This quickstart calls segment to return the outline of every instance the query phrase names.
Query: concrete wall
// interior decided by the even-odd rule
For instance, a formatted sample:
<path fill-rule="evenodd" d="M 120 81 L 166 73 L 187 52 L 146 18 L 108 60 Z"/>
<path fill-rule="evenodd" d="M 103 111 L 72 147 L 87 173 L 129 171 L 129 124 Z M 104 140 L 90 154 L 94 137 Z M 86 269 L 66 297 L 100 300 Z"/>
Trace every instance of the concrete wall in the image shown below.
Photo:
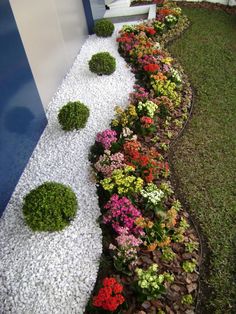
<path fill-rule="evenodd" d="M 83 7 L 82 0 L 42 0 L 38 1 L 34 0 L 10 0 L 10 2 L 30 65 L 41 99 L 46 110 L 48 103 L 60 84 L 64 76 L 72 64 L 74 59 L 79 51 L 88 33 L 85 15 Z"/>

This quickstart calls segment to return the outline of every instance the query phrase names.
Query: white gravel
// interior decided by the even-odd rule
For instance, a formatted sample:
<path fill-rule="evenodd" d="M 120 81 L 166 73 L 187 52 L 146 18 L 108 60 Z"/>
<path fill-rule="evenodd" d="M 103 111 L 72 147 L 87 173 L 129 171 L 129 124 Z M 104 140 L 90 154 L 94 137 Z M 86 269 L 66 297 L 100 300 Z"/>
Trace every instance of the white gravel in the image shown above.
<path fill-rule="evenodd" d="M 96 133 L 109 127 L 109 123 L 114 115 L 114 107 L 118 105 L 125 106 L 134 83 L 134 77 L 122 58 L 118 55 L 114 33 L 113 37 L 104 39 L 98 38 L 94 35 L 89 37 L 83 46 L 72 67 L 50 104 L 47 114 L 48 124 L 28 164 L 0 221 L 0 313 L 28 314 L 83 313 L 85 307 L 96 280 L 102 246 L 101 241 L 101 231 L 96 221 L 100 213 L 96 192 L 95 182 L 91 179 L 91 170 L 88 158 L 89 149 L 95 140 Z M 72 187 L 78 198 L 79 208 L 77 216 L 70 226 L 61 232 L 51 233 L 33 233 L 24 223 L 22 212 L 22 199 L 31 189 L 46 181 L 54 181 L 63 183 Z M 58 111 L 66 102 L 80 100 L 90 108 L 90 116 L 85 129 L 75 132 L 65 132 L 61 130 L 57 120 Z M 102 51 L 109 51 L 117 60 L 117 69 L 112 75 L 99 77 L 88 70 L 88 61 L 93 54 Z"/>

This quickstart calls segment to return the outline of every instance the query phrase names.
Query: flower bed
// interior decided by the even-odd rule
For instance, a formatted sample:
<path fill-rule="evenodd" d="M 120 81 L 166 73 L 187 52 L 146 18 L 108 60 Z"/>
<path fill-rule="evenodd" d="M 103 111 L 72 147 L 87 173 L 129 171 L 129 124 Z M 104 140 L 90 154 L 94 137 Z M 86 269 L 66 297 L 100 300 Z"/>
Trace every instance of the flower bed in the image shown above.
<path fill-rule="evenodd" d="M 132 26 L 124 26 L 117 39 L 120 53 L 130 65 L 136 77 L 136 83 L 128 105 L 125 109 L 117 107 L 115 117 L 111 123 L 111 128 L 99 133 L 96 138 L 96 142 L 92 148 L 90 158 L 95 172 L 102 215 L 101 224 L 103 231 L 103 256 L 96 287 L 87 308 L 87 313 L 102 313 L 106 312 L 127 313 L 182 313 L 188 310 L 193 310 L 197 293 L 198 265 L 200 260 L 198 251 L 199 243 L 195 229 L 191 225 L 189 216 L 175 196 L 169 180 L 170 172 L 167 160 L 167 154 L 170 143 L 181 131 L 189 115 L 192 94 L 188 80 L 179 64 L 163 49 L 163 44 L 172 39 L 188 24 L 186 18 L 181 16 L 181 9 L 172 4 L 167 3 L 158 8 L 156 20 Z M 112 286 L 106 286 L 108 281 L 112 281 Z M 113 285 L 117 285 L 118 290 L 114 290 Z"/>

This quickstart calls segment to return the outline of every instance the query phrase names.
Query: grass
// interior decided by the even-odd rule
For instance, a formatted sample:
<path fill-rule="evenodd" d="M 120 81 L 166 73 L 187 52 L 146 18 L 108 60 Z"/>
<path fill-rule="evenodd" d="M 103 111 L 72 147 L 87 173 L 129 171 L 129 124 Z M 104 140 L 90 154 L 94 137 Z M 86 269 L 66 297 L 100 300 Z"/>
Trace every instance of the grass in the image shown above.
<path fill-rule="evenodd" d="M 192 22 L 191 28 L 185 32 L 182 38 L 174 42 L 169 48 L 170 52 L 180 60 L 196 91 L 193 115 L 186 130 L 175 146 L 171 159 L 179 184 L 179 190 L 185 197 L 191 213 L 195 216 L 207 241 L 210 252 L 210 261 L 209 272 L 205 279 L 212 292 L 209 297 L 206 297 L 204 302 L 208 309 L 208 313 L 236 313 L 235 305 L 236 295 L 236 289 L 234 280 L 236 259 L 235 248 L 236 236 L 235 232 L 236 226 L 236 138 L 236 16 L 229 15 L 222 11 L 211 11 L 204 9 L 196 9 L 184 8 L 184 12 Z"/>

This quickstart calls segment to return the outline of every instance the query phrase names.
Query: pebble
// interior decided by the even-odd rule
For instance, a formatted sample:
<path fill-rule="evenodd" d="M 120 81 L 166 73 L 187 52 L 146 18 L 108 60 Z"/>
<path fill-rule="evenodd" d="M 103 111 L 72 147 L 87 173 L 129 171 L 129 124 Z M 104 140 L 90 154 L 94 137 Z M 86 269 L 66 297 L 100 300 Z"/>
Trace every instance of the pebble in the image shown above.
<path fill-rule="evenodd" d="M 88 158 L 90 147 L 94 142 L 97 133 L 109 127 L 109 123 L 114 116 L 114 107 L 118 105 L 125 107 L 128 103 L 128 95 L 132 91 L 135 80 L 134 76 L 118 53 L 116 40 L 117 30 L 111 38 L 99 38 L 94 35 L 88 37 L 73 65 L 49 105 L 46 113 L 48 120 L 48 124 L 24 171 L 0 221 L 0 313 L 32 313 L 36 314 L 47 313 L 55 314 L 74 313 L 83 313 L 96 281 L 99 264 L 99 259 L 102 252 L 102 234 L 97 221 L 100 214 L 95 183 L 90 180 L 90 169 Z M 70 186 L 77 195 L 79 209 L 75 219 L 67 228 L 60 232 L 52 233 L 34 233 L 25 225 L 22 213 L 22 199 L 30 190 L 46 181 L 55 181 Z M 86 127 L 80 131 L 64 132 L 58 123 L 57 118 L 59 109 L 69 101 L 79 100 L 90 108 L 90 114 Z M 99 76 L 89 71 L 88 62 L 92 55 L 101 51 L 109 51 L 116 59 L 117 67 L 115 72 L 109 76 Z"/>

